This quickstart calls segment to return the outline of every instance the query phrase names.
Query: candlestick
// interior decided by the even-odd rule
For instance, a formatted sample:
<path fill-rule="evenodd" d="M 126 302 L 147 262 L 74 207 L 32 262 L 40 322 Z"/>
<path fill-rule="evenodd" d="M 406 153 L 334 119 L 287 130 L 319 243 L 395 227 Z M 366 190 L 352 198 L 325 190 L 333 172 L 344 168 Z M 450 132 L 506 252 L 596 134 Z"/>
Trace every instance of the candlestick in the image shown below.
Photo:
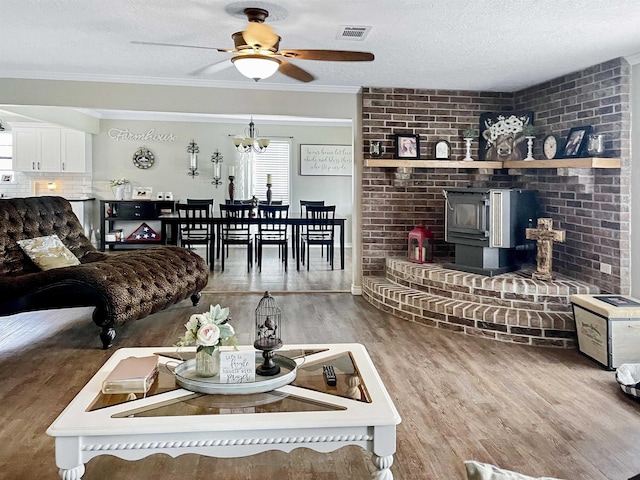
<path fill-rule="evenodd" d="M 272 199 L 272 192 L 271 188 L 272 184 L 270 182 L 268 183 L 267 184 L 267 192 L 266 190 L 267 204 L 270 205 L 271 205 Z M 268 176 L 270 176 L 269 174 Z"/>
<path fill-rule="evenodd" d="M 230 202 L 233 203 L 235 190 L 234 179 L 234 177 L 235 176 L 231 175 L 227 178 L 229 178 L 229 184 L 228 189 Z M 229 166 L 229 170 L 233 169 Z"/>

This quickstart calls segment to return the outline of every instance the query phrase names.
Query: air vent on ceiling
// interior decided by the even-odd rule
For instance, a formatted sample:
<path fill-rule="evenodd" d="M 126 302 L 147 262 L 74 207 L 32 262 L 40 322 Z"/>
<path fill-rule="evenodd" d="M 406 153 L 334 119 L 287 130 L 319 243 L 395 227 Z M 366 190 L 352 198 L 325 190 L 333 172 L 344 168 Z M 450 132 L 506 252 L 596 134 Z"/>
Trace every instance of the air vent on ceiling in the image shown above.
<path fill-rule="evenodd" d="M 336 38 L 344 40 L 349 40 L 362 41 L 368 34 L 372 27 L 368 26 L 341 26 Z"/>

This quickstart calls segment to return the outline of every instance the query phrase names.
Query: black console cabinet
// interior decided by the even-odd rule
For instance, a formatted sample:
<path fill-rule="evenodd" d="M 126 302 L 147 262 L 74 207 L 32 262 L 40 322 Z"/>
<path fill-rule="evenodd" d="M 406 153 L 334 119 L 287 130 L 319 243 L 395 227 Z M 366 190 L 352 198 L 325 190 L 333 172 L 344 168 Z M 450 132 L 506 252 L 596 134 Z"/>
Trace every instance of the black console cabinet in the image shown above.
<path fill-rule="evenodd" d="M 133 245 L 157 245 L 162 244 L 164 239 L 152 240 L 141 242 L 113 241 L 106 241 L 106 236 L 116 228 L 116 222 L 120 225 L 124 222 L 135 229 L 143 222 L 158 220 L 161 214 L 170 213 L 174 213 L 176 201 L 166 200 L 100 200 L 100 218 L 103 231 L 100 241 L 100 250 L 104 252 L 107 245 L 110 249 L 114 249 L 118 246 Z"/>

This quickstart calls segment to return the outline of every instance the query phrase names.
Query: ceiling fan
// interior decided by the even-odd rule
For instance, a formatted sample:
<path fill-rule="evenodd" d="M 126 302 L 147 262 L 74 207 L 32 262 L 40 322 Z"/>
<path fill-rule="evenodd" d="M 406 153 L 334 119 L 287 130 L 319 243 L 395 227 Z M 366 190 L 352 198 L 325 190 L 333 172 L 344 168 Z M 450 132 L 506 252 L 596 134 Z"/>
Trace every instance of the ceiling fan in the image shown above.
<path fill-rule="evenodd" d="M 268 11 L 260 8 L 245 8 L 244 12 L 249 22 L 245 30 L 232 34 L 234 49 L 225 49 L 203 46 L 137 41 L 130 42 L 135 44 L 208 49 L 234 54 L 231 59 L 205 66 L 191 73 L 195 75 L 220 71 L 234 65 L 243 75 L 256 81 L 270 77 L 277 71 L 296 80 L 304 82 L 310 82 L 314 80 L 314 76 L 301 68 L 287 61 L 287 59 L 330 61 L 374 61 L 373 53 L 338 50 L 305 50 L 295 49 L 279 50 L 279 43 L 281 39 L 265 21 L 269 15 Z"/>

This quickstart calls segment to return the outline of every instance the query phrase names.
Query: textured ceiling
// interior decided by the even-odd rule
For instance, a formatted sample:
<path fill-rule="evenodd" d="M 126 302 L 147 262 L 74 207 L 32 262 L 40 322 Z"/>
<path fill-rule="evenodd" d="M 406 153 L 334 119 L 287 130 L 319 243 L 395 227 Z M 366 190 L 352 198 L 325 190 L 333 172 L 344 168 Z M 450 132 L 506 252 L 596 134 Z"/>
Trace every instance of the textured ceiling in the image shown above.
<path fill-rule="evenodd" d="M 270 3 L 249 1 L 229 3 L 211 0 L 0 0 L 0 77 L 125 81 L 153 83 L 276 88 L 319 91 L 362 86 L 514 91 L 618 56 L 632 56 L 640 53 L 640 0 L 286 0 Z M 282 38 L 280 47 L 284 49 L 334 49 L 369 51 L 375 54 L 375 62 L 365 63 L 291 61 L 316 76 L 316 81 L 304 85 L 278 73 L 257 85 L 240 75 L 233 67 L 216 72 L 193 73 L 208 65 L 229 59 L 231 55 L 212 50 L 136 45 L 132 41 L 160 42 L 232 48 L 230 35 L 246 27 L 246 18 L 240 13 L 245 6 L 263 6 L 273 14 L 266 20 Z M 340 25 L 372 26 L 365 41 L 336 40 Z"/>

